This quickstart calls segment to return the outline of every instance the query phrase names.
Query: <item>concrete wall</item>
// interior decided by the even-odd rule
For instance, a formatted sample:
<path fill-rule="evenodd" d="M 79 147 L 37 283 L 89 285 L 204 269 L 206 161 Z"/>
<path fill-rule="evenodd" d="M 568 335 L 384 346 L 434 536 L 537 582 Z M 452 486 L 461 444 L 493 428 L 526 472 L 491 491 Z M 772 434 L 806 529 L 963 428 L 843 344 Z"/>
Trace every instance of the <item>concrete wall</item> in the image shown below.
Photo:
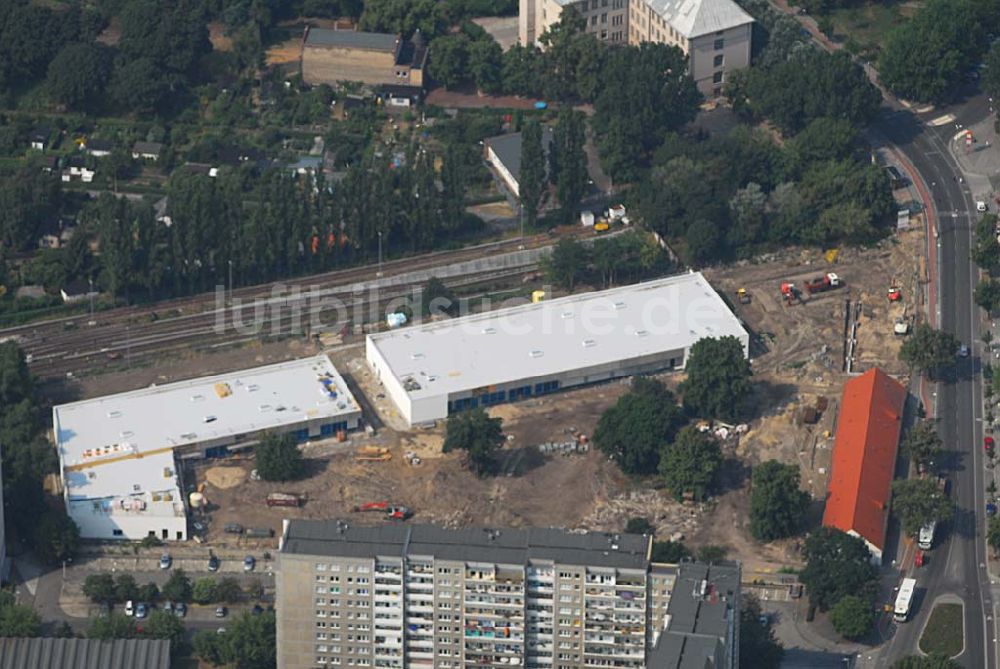
<path fill-rule="evenodd" d="M 691 41 L 689 56 L 689 69 L 700 91 L 707 97 L 718 97 L 729 73 L 749 66 L 750 58 L 752 23 L 741 26 L 714 34 L 697 37 Z M 716 49 L 716 40 L 722 40 L 722 49 Z M 721 81 L 715 82 L 717 73 L 721 73 Z M 716 66 L 716 59 L 721 56 L 722 63 Z"/>
<path fill-rule="evenodd" d="M 396 77 L 395 54 L 369 50 L 304 46 L 302 54 L 302 74 L 304 82 L 313 85 L 325 83 L 333 86 L 344 81 L 358 81 L 370 85 L 383 84 L 422 85 L 412 84 L 409 77 L 403 78 Z M 397 69 L 409 71 L 409 67 L 401 67 Z"/>
<path fill-rule="evenodd" d="M 81 537 L 85 538 L 105 540 L 129 540 L 138 541 L 144 539 L 152 532 L 157 539 L 164 540 L 163 531 L 167 532 L 166 541 L 187 540 L 187 521 L 186 516 L 153 515 L 146 513 L 129 514 L 124 512 L 108 513 L 94 511 L 92 501 L 75 501 L 68 504 L 68 512 L 80 529 Z M 122 531 L 122 535 L 115 535 L 116 530 Z M 183 501 L 176 501 L 178 505 Z"/>

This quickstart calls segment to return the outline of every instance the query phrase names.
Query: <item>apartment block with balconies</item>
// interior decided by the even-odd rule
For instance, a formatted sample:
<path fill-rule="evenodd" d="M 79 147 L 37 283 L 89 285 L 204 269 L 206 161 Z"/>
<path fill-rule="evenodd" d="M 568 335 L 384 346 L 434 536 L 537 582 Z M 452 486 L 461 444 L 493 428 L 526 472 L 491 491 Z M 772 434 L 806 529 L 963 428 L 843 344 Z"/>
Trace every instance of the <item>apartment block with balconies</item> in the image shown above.
<path fill-rule="evenodd" d="M 645 668 L 670 620 L 668 611 L 679 567 L 650 564 L 651 536 L 537 529 L 517 530 L 478 529 L 448 530 L 428 525 L 355 527 L 344 521 L 293 521 L 285 522 L 277 568 L 278 669 L 324 669 L 328 667 L 375 667 L 387 669 L 452 669 L 521 666 L 531 669 L 578 669 L 586 667 Z"/>

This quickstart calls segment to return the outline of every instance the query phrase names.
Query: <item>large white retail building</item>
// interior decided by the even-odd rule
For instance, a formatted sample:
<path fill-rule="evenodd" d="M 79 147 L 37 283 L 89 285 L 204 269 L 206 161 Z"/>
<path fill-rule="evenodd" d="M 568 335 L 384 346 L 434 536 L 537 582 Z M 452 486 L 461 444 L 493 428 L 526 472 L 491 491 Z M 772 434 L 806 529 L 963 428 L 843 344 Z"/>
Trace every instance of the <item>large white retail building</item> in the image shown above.
<path fill-rule="evenodd" d="M 450 412 L 528 398 L 567 388 L 626 376 L 684 367 L 692 345 L 702 338 L 737 337 L 748 354 L 749 336 L 739 320 L 701 274 L 694 272 L 599 292 L 582 294 L 369 335 L 366 342 L 366 358 L 375 376 L 410 425 L 446 418 Z"/>
<path fill-rule="evenodd" d="M 67 510 L 85 538 L 139 540 L 149 536 L 164 540 L 185 540 L 188 536 L 185 494 L 175 458 L 221 457 L 234 449 L 252 446 L 263 432 L 294 433 L 299 441 L 330 436 L 358 427 L 362 411 L 342 378 L 325 354 L 310 358 L 158 386 L 53 407 L 53 425 Z"/>

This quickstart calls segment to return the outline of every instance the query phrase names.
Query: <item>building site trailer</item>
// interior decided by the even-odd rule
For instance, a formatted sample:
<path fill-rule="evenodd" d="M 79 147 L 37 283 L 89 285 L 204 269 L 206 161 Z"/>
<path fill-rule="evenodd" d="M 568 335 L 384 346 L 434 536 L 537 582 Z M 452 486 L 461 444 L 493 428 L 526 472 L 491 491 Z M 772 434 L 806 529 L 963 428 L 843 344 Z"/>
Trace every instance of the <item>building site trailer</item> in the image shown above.
<path fill-rule="evenodd" d="M 897 595 L 894 610 L 894 619 L 898 622 L 906 622 L 911 611 L 912 603 L 916 584 L 916 580 L 912 578 L 907 578 L 903 580 Z"/>

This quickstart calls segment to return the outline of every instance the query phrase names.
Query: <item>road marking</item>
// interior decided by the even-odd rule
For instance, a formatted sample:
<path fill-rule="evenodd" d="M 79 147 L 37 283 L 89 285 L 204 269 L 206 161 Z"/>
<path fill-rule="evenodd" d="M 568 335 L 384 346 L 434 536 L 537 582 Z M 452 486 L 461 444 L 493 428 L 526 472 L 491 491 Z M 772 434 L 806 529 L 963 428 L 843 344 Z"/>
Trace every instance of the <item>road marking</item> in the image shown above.
<path fill-rule="evenodd" d="M 957 117 L 953 114 L 949 113 L 931 120 L 927 122 L 928 126 L 936 127 L 945 125 L 954 121 Z"/>
<path fill-rule="evenodd" d="M 963 129 L 964 130 L 961 130 L 953 136 L 952 141 L 957 141 L 962 138 L 966 136 L 967 131 Z"/>
<path fill-rule="evenodd" d="M 926 106 L 916 109 L 916 113 L 921 114 L 928 113 L 934 110 L 935 107 L 932 105 L 926 105 Z"/>

